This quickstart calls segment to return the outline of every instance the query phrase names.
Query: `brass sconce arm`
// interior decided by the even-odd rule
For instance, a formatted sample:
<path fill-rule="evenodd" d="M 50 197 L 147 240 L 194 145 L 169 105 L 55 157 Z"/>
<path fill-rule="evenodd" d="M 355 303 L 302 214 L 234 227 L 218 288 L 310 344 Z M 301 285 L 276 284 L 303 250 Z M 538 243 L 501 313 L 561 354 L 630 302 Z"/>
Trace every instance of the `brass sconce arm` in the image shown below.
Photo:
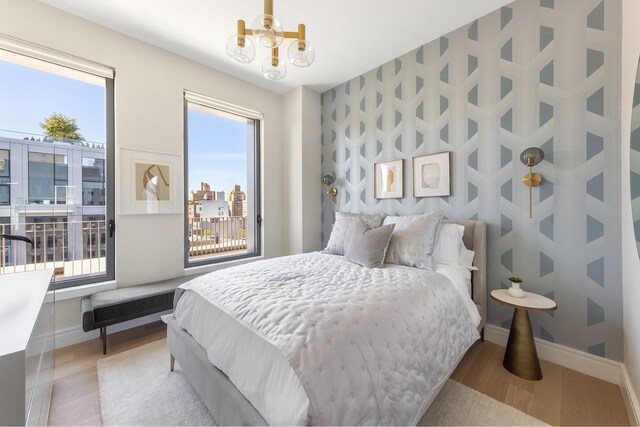
<path fill-rule="evenodd" d="M 525 175 L 522 179 L 523 184 L 529 187 L 529 217 L 532 218 L 532 199 L 533 187 L 536 187 L 540 185 L 542 181 L 542 175 L 533 172 L 533 167 L 540 163 L 544 158 L 544 151 L 536 147 L 531 147 L 524 150 L 520 155 L 520 159 L 523 164 L 529 168 L 529 173 Z"/>

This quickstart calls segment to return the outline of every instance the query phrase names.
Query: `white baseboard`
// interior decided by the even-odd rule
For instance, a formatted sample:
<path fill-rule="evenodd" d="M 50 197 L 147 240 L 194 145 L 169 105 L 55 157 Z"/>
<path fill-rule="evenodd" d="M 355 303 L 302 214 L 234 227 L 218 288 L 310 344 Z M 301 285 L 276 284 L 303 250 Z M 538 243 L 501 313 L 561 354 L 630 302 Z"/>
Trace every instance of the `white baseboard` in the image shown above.
<path fill-rule="evenodd" d="M 86 341 L 99 338 L 99 330 L 95 330 L 88 332 L 84 332 L 81 325 L 58 331 L 55 338 L 55 345 L 56 349 L 65 347 Z M 159 321 L 161 316 L 172 312 L 174 310 L 168 310 L 166 311 L 146 316 L 121 323 L 108 327 L 107 332 L 109 334 L 132 328 L 157 321 Z"/>
<path fill-rule="evenodd" d="M 622 393 L 627 409 L 630 419 L 631 425 L 640 425 L 640 403 L 636 395 L 627 371 L 626 366 L 623 365 L 621 371 L 621 385 Z"/>
<path fill-rule="evenodd" d="M 539 358 L 612 383 L 622 385 L 621 380 L 622 364 L 618 362 L 613 361 L 560 345 L 536 338 L 535 337 L 536 347 Z M 503 346 L 507 345 L 509 330 L 493 325 L 485 325 L 485 339 L 490 342 Z"/>

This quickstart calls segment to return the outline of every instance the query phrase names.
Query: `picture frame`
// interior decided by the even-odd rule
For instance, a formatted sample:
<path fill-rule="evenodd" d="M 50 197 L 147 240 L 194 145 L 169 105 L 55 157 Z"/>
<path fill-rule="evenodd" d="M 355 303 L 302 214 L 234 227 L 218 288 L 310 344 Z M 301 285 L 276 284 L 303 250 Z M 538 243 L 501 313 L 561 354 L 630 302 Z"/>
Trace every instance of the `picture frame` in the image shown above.
<path fill-rule="evenodd" d="M 376 163 L 374 165 L 374 194 L 376 199 L 384 199 L 401 198 L 404 196 L 403 192 L 404 188 L 403 177 L 404 177 L 403 164 L 404 162 L 402 158 L 398 160 Z"/>
<path fill-rule="evenodd" d="M 450 152 L 446 151 L 422 156 L 413 157 L 412 164 L 413 196 L 418 198 L 423 197 L 447 197 L 451 195 L 451 189 Z"/>
<path fill-rule="evenodd" d="M 122 147 L 119 151 L 120 179 L 120 193 L 119 214 L 124 215 L 157 214 L 181 214 L 183 209 L 180 198 L 179 184 L 180 164 L 181 157 L 177 155 L 127 148 Z"/>

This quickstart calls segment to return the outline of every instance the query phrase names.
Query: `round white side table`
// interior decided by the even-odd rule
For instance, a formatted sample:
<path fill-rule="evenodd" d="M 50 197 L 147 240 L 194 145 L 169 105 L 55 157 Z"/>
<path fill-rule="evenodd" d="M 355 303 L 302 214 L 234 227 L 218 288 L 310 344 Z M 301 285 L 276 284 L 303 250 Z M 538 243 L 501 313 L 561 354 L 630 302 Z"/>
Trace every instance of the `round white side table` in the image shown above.
<path fill-rule="evenodd" d="M 491 297 L 500 303 L 514 308 L 514 313 L 508 341 L 502 365 L 511 373 L 525 379 L 537 381 L 543 378 L 540 364 L 535 345 L 534 338 L 528 314 L 529 311 L 551 311 L 557 309 L 557 304 L 552 300 L 544 296 L 524 291 L 524 296 L 519 298 L 511 296 L 505 288 L 491 291 Z"/>

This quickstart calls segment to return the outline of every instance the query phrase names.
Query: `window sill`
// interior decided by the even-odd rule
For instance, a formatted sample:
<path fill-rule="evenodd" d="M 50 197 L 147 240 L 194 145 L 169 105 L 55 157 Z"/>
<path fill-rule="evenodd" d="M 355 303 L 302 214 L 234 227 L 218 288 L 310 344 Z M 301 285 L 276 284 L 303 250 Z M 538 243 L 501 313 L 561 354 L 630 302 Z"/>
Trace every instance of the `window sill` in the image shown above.
<path fill-rule="evenodd" d="M 116 289 L 117 285 L 115 280 L 109 281 L 89 284 L 60 289 L 55 291 L 55 297 L 56 301 L 60 301 L 88 296 L 98 292 Z"/>
<path fill-rule="evenodd" d="M 230 267 L 249 263 L 262 260 L 266 258 L 262 255 L 258 256 L 230 261 L 226 261 L 204 265 L 191 267 L 186 267 L 184 271 L 184 275 L 187 276 L 202 274 Z"/>

